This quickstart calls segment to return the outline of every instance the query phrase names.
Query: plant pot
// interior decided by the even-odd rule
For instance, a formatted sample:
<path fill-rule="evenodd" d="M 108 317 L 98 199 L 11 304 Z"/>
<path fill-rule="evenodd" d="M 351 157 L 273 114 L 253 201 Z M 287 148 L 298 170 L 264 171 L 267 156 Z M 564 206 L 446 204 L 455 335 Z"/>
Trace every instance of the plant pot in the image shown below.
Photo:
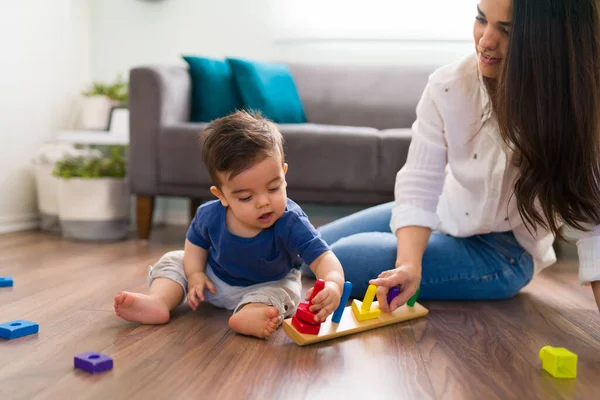
<path fill-rule="evenodd" d="M 40 216 L 40 230 L 56 233 L 60 233 L 60 227 L 58 215 L 58 189 L 59 179 L 52 174 L 53 168 L 53 164 L 38 164 L 34 166 L 34 173 L 36 185 L 36 191 L 38 208 Z"/>
<path fill-rule="evenodd" d="M 111 241 L 124 239 L 128 235 L 129 229 L 130 195 L 129 185 L 126 179 L 106 178 L 93 178 L 87 179 L 77 178 L 61 179 L 58 186 L 58 212 L 62 234 L 64 238 L 76 240 Z"/>
<path fill-rule="evenodd" d="M 112 108 L 120 104 L 118 101 L 112 100 L 109 97 L 101 95 L 96 96 L 82 97 L 81 102 L 81 125 L 84 130 L 107 130 L 108 128 L 109 121 Z"/>
<path fill-rule="evenodd" d="M 77 156 L 75 155 L 100 157 L 102 155 L 98 150 L 84 149 L 77 149 L 71 144 L 44 143 L 37 151 L 32 160 L 33 169 L 36 186 L 36 193 L 38 212 L 40 219 L 40 230 L 56 233 L 60 233 L 60 227 L 58 215 L 58 199 L 57 201 L 59 179 L 53 173 L 55 163 L 67 156 Z"/>

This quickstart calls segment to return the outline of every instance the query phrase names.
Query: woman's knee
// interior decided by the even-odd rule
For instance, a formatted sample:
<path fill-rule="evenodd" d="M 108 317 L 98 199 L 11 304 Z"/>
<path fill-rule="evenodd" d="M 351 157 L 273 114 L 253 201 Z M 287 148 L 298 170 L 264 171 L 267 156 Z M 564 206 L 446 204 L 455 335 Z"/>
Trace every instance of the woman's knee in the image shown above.
<path fill-rule="evenodd" d="M 522 276 L 514 271 L 505 270 L 479 276 L 472 274 L 467 275 L 457 274 L 446 276 L 427 276 L 421 283 L 421 287 L 420 298 L 430 300 L 502 300 L 509 299 L 517 295 L 530 281 L 531 277 Z"/>

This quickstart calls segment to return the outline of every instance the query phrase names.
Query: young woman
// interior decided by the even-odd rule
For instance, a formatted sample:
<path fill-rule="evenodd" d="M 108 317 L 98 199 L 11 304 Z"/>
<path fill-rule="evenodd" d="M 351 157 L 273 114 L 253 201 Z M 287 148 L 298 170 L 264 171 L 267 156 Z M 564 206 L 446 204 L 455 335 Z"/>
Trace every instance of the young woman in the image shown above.
<path fill-rule="evenodd" d="M 527 284 L 535 274 L 556 261 L 552 245 L 564 224 L 585 232 L 578 242 L 581 284 L 591 285 L 600 309 L 600 78 L 598 6 L 594 0 L 551 0 L 538 2 L 519 0 L 479 0 L 473 26 L 476 54 L 437 70 L 431 76 L 418 105 L 413 137 L 406 165 L 397 174 L 394 202 L 365 210 L 322 227 L 320 232 L 343 264 L 347 279 L 354 283 L 353 296 L 363 296 L 369 282 L 379 286 L 377 297 L 383 309 L 394 309 L 405 303 L 420 288 L 421 299 L 498 299 L 511 297 Z M 400 286 L 401 294 L 388 306 L 385 296 L 390 287 Z"/>

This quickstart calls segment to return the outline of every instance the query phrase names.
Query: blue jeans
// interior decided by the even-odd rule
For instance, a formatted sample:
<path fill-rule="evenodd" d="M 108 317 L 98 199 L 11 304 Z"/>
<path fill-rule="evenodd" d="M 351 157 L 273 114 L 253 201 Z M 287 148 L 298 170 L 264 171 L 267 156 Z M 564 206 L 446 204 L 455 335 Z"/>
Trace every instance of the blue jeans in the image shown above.
<path fill-rule="evenodd" d="M 453 237 L 436 231 L 431 234 L 422 262 L 422 276 L 419 299 L 462 300 L 505 299 L 513 296 L 532 279 L 534 269 L 532 257 L 517 242 L 512 232 L 493 232 L 492 233 L 462 238 Z M 346 279 L 354 285 L 350 296 L 362 299 L 367 289 L 369 280 L 376 277 L 383 271 L 395 268 L 397 241 L 389 226 L 393 203 L 387 203 L 361 211 L 325 225 L 319 228 L 323 238 L 331 247 L 343 266 Z M 302 272 L 310 276 L 314 276 L 305 265 Z"/>

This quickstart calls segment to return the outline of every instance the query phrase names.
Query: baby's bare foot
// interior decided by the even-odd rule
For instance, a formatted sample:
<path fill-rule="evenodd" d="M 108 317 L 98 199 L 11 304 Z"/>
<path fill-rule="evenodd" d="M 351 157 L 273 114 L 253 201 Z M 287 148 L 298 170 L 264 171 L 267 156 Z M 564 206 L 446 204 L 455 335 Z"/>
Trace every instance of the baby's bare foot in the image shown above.
<path fill-rule="evenodd" d="M 120 292 L 114 299 L 114 307 L 116 315 L 128 321 L 137 322 L 144 324 L 163 324 L 168 322 L 170 317 L 168 308 L 166 304 L 158 298 L 140 293 Z"/>
<path fill-rule="evenodd" d="M 251 303 L 246 305 L 236 313 L 229 319 L 229 325 L 232 330 L 242 334 L 254 336 L 261 338 L 267 338 L 276 330 L 279 325 L 279 311 L 274 307 L 259 303 Z"/>

